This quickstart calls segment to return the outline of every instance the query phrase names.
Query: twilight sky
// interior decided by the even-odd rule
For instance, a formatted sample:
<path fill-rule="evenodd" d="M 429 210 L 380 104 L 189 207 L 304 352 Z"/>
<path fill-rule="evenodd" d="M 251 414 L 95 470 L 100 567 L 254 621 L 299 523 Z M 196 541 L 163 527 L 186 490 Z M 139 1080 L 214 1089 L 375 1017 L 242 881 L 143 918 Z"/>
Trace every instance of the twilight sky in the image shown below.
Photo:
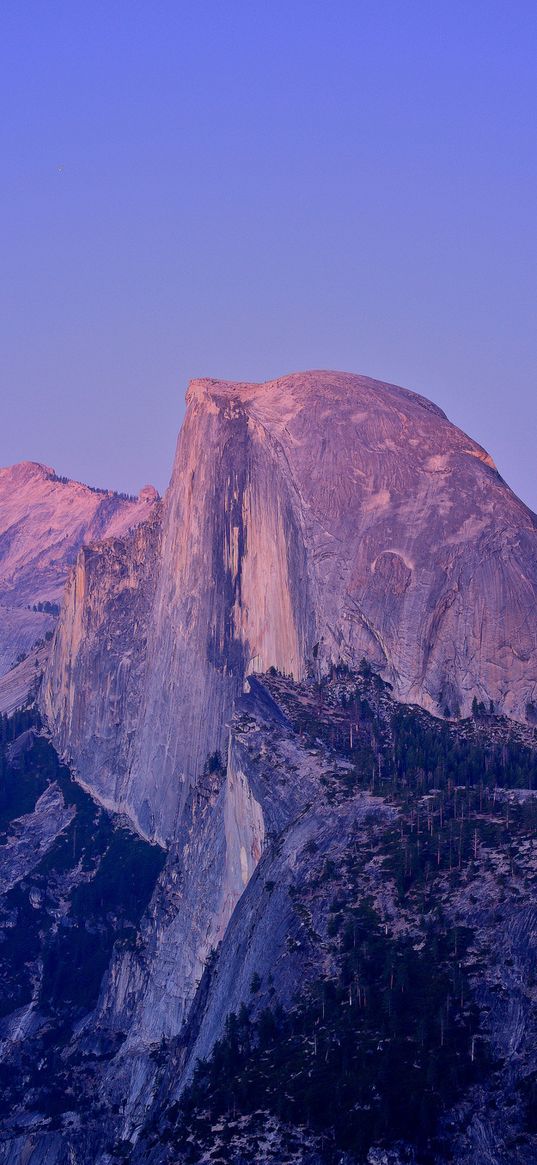
<path fill-rule="evenodd" d="M 257 381 L 302 368 L 337 368 L 390 380 L 430 396 L 493 454 L 504 477 L 537 510 L 536 440 L 537 436 L 537 4 L 531 0 L 96 0 L 4 0 L 0 20 L 0 163 L 2 180 L 0 353 L 1 373 L 0 465 L 28 457 L 88 482 L 135 491 L 148 480 L 163 489 L 168 480 L 187 380 L 196 374 Z"/>

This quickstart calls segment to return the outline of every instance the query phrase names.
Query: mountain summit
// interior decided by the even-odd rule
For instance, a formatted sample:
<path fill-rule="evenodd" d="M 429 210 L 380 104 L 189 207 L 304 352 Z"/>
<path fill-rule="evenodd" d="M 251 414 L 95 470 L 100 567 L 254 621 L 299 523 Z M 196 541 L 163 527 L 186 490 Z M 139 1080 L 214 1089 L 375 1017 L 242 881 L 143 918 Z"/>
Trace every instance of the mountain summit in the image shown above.
<path fill-rule="evenodd" d="M 399 699 L 451 718 L 468 713 L 474 699 L 521 721 L 534 718 L 537 681 L 535 610 L 537 591 L 537 519 L 509 490 L 488 454 L 425 398 L 397 386 L 345 373 L 312 370 L 260 384 L 197 380 L 191 383 L 171 481 L 160 518 L 141 525 L 126 541 L 81 552 L 70 580 L 46 682 L 43 705 L 57 745 L 106 805 L 126 811 L 145 835 L 165 841 L 174 835 L 189 786 L 213 750 L 225 750 L 228 721 L 246 675 L 274 667 L 298 680 L 341 663 L 355 668 L 364 657 L 379 671 Z"/>

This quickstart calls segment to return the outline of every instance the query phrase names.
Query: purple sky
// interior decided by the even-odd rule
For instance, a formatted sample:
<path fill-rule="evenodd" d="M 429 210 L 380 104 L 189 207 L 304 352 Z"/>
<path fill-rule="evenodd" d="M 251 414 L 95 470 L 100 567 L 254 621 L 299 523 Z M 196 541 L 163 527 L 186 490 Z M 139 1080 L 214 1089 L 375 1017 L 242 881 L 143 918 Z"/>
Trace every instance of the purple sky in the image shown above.
<path fill-rule="evenodd" d="M 536 324 L 537 222 L 537 6 L 534 0 L 434 0 L 63 0 L 3 0 L 0 31 L 2 217 L 0 465 L 27 458 L 49 462 L 61 473 L 131 491 L 150 480 L 162 489 L 167 482 L 188 378 L 199 375 L 258 380 L 307 367 L 346 369 L 394 381 L 430 396 L 492 453 L 508 482 L 537 511 L 537 331 Z"/>

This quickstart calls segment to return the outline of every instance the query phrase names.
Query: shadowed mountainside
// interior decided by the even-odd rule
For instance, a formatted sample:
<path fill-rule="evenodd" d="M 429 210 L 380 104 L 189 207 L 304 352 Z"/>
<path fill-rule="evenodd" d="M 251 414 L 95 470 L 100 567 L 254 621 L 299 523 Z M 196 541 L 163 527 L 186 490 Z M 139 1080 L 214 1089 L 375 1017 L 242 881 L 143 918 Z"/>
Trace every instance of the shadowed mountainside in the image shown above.
<path fill-rule="evenodd" d="M 356 674 L 341 666 L 322 681 L 295 682 L 276 673 L 252 678 L 233 715 L 227 766 L 214 756 L 191 788 L 181 827 L 142 917 L 132 917 L 123 936 L 126 902 L 139 910 L 135 869 L 158 871 L 156 848 L 131 841 L 125 854 L 132 877 L 119 879 L 108 815 L 56 786 L 39 789 L 8 825 L 8 860 L 23 842 L 26 865 L 4 901 L 4 989 L 29 992 L 3 1023 L 7 1109 L 0 1132 L 1 1165 L 193 1165 L 199 1163 L 301 1165 L 448 1165 L 532 1165 L 536 1150 L 534 1108 L 537 1074 L 534 995 L 537 958 L 535 829 L 537 766 L 535 730 L 480 711 L 474 718 L 450 725 L 397 701 L 366 664 Z M 8 781 L 13 764 L 32 760 L 24 735 L 8 751 Z M 15 942 L 27 946 L 23 978 L 14 974 Z M 32 961 L 44 949 L 47 978 L 44 992 Z M 54 823 L 43 804 L 46 797 L 60 800 Z M 14 909 L 27 927 L 13 931 Z"/>

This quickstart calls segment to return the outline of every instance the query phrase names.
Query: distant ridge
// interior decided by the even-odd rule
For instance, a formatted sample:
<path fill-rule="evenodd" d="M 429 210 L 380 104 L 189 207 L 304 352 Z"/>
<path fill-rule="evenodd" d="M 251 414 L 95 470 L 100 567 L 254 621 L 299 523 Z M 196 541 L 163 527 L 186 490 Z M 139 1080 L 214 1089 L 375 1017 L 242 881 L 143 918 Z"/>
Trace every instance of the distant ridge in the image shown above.
<path fill-rule="evenodd" d="M 119 536 L 145 517 L 158 494 L 147 486 L 138 499 L 60 477 L 53 468 L 38 462 L 24 461 L 0 470 L 0 676 L 8 671 L 54 628 L 56 621 L 47 610 L 34 610 L 38 603 L 60 605 L 68 570 L 82 544 L 110 536 Z"/>

